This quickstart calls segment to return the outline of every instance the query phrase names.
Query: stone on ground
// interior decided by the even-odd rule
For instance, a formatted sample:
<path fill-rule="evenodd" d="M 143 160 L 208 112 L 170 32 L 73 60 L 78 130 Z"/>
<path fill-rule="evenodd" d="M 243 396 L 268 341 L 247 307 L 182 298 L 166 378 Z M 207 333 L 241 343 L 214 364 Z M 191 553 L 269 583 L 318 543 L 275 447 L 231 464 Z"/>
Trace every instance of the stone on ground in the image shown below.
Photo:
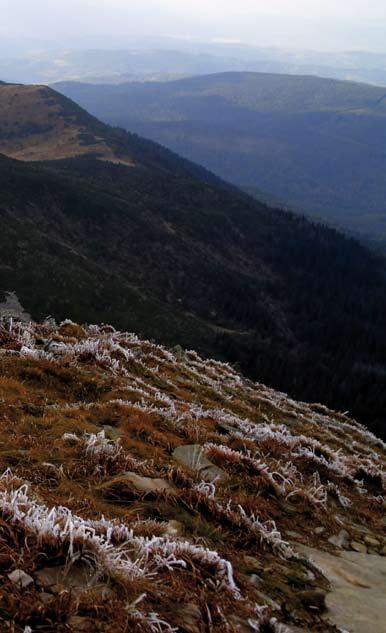
<path fill-rule="evenodd" d="M 226 473 L 221 469 L 208 460 L 203 449 L 200 445 L 186 445 L 177 447 L 173 452 L 173 458 L 178 462 L 199 473 L 203 480 L 211 482 L 215 480 L 223 480 L 227 478 Z"/>
<path fill-rule="evenodd" d="M 175 494 L 176 488 L 169 481 L 159 478 L 144 477 L 132 472 L 127 472 L 111 479 L 99 486 L 100 491 L 104 497 L 124 501 L 128 496 L 135 495 L 156 495 L 160 493 Z"/>
<path fill-rule="evenodd" d="M 312 559 L 322 571 L 331 584 L 331 590 L 326 597 L 327 617 L 338 627 L 351 633 L 386 633 L 386 558 L 379 556 L 353 552 L 342 551 L 339 556 L 334 556 L 326 552 L 307 547 L 298 545 L 298 549 Z"/>

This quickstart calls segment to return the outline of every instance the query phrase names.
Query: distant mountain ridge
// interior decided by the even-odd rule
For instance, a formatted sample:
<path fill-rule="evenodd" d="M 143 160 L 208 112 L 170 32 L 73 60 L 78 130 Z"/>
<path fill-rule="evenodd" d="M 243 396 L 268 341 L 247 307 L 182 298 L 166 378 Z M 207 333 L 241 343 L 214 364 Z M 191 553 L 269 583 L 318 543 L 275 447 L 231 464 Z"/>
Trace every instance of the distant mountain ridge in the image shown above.
<path fill-rule="evenodd" d="M 103 120 L 129 129 L 163 144 L 182 155 L 203 165 L 223 178 L 250 191 L 257 190 L 265 192 L 264 199 L 282 200 L 285 205 L 361 236 L 386 252 L 386 214 L 385 210 L 386 188 L 386 88 L 313 77 L 248 73 L 226 73 L 164 83 L 93 86 L 84 84 L 59 84 L 57 88 Z"/>
<path fill-rule="evenodd" d="M 0 124 L 1 142 L 13 130 L 12 153 L 17 142 L 24 144 L 23 153 L 35 149 L 34 119 L 20 119 L 23 101 L 26 113 L 43 112 L 50 126 L 48 144 L 39 146 L 41 161 L 22 161 L 0 156 L 0 293 L 15 292 L 25 310 L 38 320 L 50 315 L 60 319 L 68 316 L 79 321 L 108 322 L 150 338 L 199 350 L 203 353 L 237 363 L 244 373 L 304 399 L 324 401 L 340 410 L 348 410 L 382 434 L 384 430 L 386 355 L 384 320 L 386 312 L 386 285 L 384 265 L 355 242 L 323 227 L 266 206 L 219 180 L 216 176 L 152 142 L 103 124 L 52 90 L 33 89 L 34 105 L 31 110 L 31 88 L 19 87 L 13 119 L 7 96 L 8 127 Z M 78 155 L 78 142 L 69 148 L 70 157 L 54 160 L 53 127 L 60 148 L 62 129 L 77 129 L 81 121 L 83 135 L 101 138 L 114 159 L 97 156 L 92 142 L 86 143 L 87 154 Z M 40 94 L 43 98 L 39 109 L 36 99 Z"/>
<path fill-rule="evenodd" d="M 310 75 L 370 83 L 376 85 L 386 85 L 386 54 L 353 51 L 332 53 L 308 50 L 291 50 L 272 47 L 260 47 L 231 43 L 189 41 L 178 38 L 150 38 L 146 41 L 132 41 L 129 50 L 111 49 L 62 49 L 23 54 L 19 58 L 11 56 L 12 45 L 6 47 L 0 65 L 0 76 L 9 81 L 32 83 L 49 83 L 72 80 L 92 82 L 121 83 L 125 81 L 150 81 L 176 78 L 185 76 L 237 71 L 299 75 Z"/>

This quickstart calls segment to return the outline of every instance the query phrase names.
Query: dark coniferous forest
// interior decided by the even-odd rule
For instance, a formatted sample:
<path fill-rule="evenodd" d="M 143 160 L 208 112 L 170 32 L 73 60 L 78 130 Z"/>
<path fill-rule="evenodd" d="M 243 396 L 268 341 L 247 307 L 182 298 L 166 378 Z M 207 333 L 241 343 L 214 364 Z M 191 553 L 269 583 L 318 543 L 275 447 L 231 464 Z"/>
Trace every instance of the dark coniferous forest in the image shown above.
<path fill-rule="evenodd" d="M 386 333 L 384 327 L 386 303 L 384 264 L 354 241 L 303 218 L 265 206 L 203 172 L 198 180 L 199 170 L 155 145 L 116 130 L 111 134 L 127 145 L 140 166 L 134 169 L 86 157 L 38 164 L 24 164 L 3 158 L 1 172 L 1 251 L 0 288 L 4 291 L 15 290 L 24 306 L 38 319 L 50 315 L 82 321 L 104 321 L 162 342 L 189 347 L 235 364 L 246 375 L 302 399 L 321 402 L 351 413 L 382 435 L 386 392 Z"/>

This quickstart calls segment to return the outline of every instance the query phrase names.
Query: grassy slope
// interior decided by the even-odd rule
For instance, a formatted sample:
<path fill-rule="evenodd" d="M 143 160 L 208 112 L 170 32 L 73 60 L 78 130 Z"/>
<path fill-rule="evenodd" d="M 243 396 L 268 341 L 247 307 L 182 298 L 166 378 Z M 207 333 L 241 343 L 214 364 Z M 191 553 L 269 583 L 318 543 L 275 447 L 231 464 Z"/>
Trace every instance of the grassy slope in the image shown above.
<path fill-rule="evenodd" d="M 24 329 L 0 330 L 0 471 L 11 468 L 13 473 L 0 478 L 0 529 L 2 593 L 0 615 L 1 625 L 20 633 L 29 625 L 33 631 L 87 631 L 91 633 L 152 633 L 151 622 L 145 617 L 154 612 L 182 633 L 205 631 L 209 617 L 213 633 L 248 631 L 247 618 L 257 619 L 254 605 L 270 604 L 262 633 L 279 631 L 268 623 L 271 614 L 290 625 L 326 633 L 337 630 L 321 617 L 326 580 L 306 557 L 292 558 L 282 539 L 295 539 L 294 550 L 302 543 L 335 553 L 328 539 L 345 527 L 352 538 L 363 543 L 364 533 L 382 541 L 382 506 L 374 497 L 383 491 L 379 473 L 385 460 L 384 446 L 348 418 L 316 405 L 310 406 L 287 399 L 284 395 L 245 380 L 228 367 L 211 361 L 204 362 L 194 353 L 172 353 L 130 335 L 115 333 L 109 327 L 95 332 L 67 322 L 58 329 L 48 324 Z M 68 508 L 83 526 L 103 518 L 128 527 L 138 537 L 163 537 L 162 546 L 185 563 L 162 568 L 163 555 L 154 542 L 146 558 L 137 561 L 138 567 L 152 573 L 151 577 L 131 577 L 121 560 L 136 560 L 139 553 L 131 535 L 119 538 L 119 530 L 112 538 L 109 553 L 105 556 L 84 532 L 73 533 L 72 554 L 68 527 L 75 518 L 61 524 L 60 536 L 50 534 L 50 521 L 24 521 L 23 514 L 33 502 L 35 518 L 61 506 Z M 227 476 L 215 488 L 197 486 L 206 475 L 177 464 L 171 451 L 185 444 L 207 445 L 206 454 Z M 127 471 L 164 481 L 170 492 L 155 491 L 152 481 L 147 495 L 139 492 L 123 475 Z M 216 565 L 205 548 L 230 561 L 243 601 L 231 593 L 228 574 Z M 29 574 L 34 582 L 24 590 L 13 585 L 8 575 L 17 568 Z M 238 508 L 241 504 L 248 518 L 253 514 L 266 528 L 243 521 Z M 14 516 L 15 493 L 27 480 L 28 488 L 20 490 L 19 514 Z M 45 585 L 40 574 L 55 573 L 56 586 Z M 92 578 L 97 569 L 99 586 L 87 589 L 85 577 Z M 363 479 L 368 492 L 360 494 L 352 478 Z M 271 540 L 263 536 L 271 531 L 274 520 L 279 533 Z M 301 453 L 316 443 L 317 452 L 312 458 Z M 104 535 L 103 524 L 93 524 L 98 535 Z M 68 591 L 74 573 L 79 585 Z M 165 624 L 156 629 L 165 633 L 169 630 Z M 189 543 L 183 552 L 179 543 Z M 336 493 L 347 498 L 342 503 Z M 193 555 L 190 544 L 198 548 Z"/>
<path fill-rule="evenodd" d="M 384 213 L 385 127 L 383 123 L 386 111 L 385 90 L 374 86 L 319 78 L 249 73 L 228 73 L 177 81 L 164 84 L 126 84 L 119 86 L 95 86 L 76 84 L 59 84 L 58 88 L 104 120 L 115 123 L 159 141 L 185 156 L 204 165 L 222 177 L 239 185 L 258 188 L 292 205 L 347 229 L 357 231 L 367 238 L 382 240 L 386 232 Z"/>

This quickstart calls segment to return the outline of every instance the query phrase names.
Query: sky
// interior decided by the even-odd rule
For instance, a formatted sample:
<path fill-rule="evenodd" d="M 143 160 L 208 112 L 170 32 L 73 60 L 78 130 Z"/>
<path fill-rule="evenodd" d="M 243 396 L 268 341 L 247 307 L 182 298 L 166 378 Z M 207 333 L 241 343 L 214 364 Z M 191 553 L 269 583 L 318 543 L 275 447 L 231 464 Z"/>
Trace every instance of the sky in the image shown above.
<path fill-rule="evenodd" d="M 15 48 L 64 48 L 68 47 L 127 48 L 140 37 L 168 36 L 208 40 L 238 41 L 247 44 L 280 46 L 290 48 L 311 48 L 319 50 L 367 50 L 377 52 L 386 52 L 386 0 L 192 0 L 188 3 L 184 0 L 0 0 L 0 38 Z"/>

